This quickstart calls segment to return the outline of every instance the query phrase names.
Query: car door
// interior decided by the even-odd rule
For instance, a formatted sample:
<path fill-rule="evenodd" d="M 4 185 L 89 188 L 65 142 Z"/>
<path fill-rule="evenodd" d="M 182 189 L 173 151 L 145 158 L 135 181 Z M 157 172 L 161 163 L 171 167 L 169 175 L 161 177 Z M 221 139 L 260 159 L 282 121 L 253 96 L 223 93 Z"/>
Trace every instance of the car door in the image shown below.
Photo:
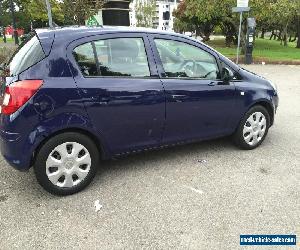
<path fill-rule="evenodd" d="M 165 35 L 151 35 L 149 38 L 155 55 L 155 59 L 158 65 L 159 74 L 166 94 L 166 122 L 164 134 L 164 142 L 166 143 L 184 140 L 189 140 L 209 138 L 225 135 L 231 132 L 232 128 L 229 126 L 235 102 L 235 87 L 233 83 L 226 83 L 221 80 L 220 68 L 218 58 L 215 52 L 200 44 L 191 40 L 175 36 Z"/>
<path fill-rule="evenodd" d="M 93 124 L 97 129 L 101 138 L 105 141 L 111 151 L 115 154 L 123 153 L 125 151 L 133 150 L 158 144 L 161 140 L 165 116 L 165 99 L 161 81 L 159 80 L 152 53 L 148 53 L 150 48 L 146 35 L 137 33 L 121 33 L 93 36 L 76 41 L 68 48 L 68 54 L 73 66 L 74 78 L 78 87 L 89 116 Z"/>

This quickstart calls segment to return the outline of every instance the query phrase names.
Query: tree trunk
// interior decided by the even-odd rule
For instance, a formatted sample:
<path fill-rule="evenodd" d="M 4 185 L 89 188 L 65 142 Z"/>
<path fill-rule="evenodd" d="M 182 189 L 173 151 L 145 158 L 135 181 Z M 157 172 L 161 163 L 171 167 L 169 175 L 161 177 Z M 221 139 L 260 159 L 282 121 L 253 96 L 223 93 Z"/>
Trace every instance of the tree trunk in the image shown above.
<path fill-rule="evenodd" d="M 288 46 L 288 31 L 287 33 L 288 27 L 288 23 L 287 23 L 284 29 L 283 40 L 282 38 L 284 45 L 284 46 Z"/>
<path fill-rule="evenodd" d="M 265 33 L 266 31 L 263 27 L 262 30 L 260 38 L 264 39 L 265 37 Z"/>
<path fill-rule="evenodd" d="M 298 21 L 297 30 L 298 36 L 297 34 L 298 37 L 297 46 L 295 47 L 300 49 L 300 15 L 298 15 Z"/>
<path fill-rule="evenodd" d="M 280 41 L 282 41 L 282 30 L 280 30 L 278 36 L 277 40 Z"/>
<path fill-rule="evenodd" d="M 270 37 L 270 41 L 271 40 L 275 37 L 275 32 L 273 30 L 272 33 Z"/>
<path fill-rule="evenodd" d="M 297 33 L 296 32 L 294 39 L 291 34 L 290 38 L 290 42 L 295 42 L 297 39 Z"/>

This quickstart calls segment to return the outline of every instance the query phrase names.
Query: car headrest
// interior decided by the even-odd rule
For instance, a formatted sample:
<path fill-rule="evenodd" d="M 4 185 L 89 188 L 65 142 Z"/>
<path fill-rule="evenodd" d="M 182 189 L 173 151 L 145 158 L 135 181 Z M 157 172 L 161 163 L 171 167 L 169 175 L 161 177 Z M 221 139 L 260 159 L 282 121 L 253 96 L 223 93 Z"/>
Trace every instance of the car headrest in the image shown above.
<path fill-rule="evenodd" d="M 120 43 L 120 39 L 114 39 L 110 40 L 111 51 L 113 60 L 127 58 L 134 59 L 138 56 L 139 52 L 139 47 L 136 41 L 132 39 L 128 39 L 128 42 L 124 43 Z"/>

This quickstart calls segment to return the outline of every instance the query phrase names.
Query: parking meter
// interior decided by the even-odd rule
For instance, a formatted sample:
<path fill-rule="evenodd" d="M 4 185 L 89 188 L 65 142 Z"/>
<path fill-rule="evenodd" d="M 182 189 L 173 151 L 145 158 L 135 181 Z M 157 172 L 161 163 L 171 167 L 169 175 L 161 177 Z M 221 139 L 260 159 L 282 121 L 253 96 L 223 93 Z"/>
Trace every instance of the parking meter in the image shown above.
<path fill-rule="evenodd" d="M 255 31 L 256 23 L 255 18 L 247 18 L 247 34 L 246 45 L 245 62 L 247 64 L 252 64 L 253 60 L 253 56 L 252 56 L 254 45 Z"/>

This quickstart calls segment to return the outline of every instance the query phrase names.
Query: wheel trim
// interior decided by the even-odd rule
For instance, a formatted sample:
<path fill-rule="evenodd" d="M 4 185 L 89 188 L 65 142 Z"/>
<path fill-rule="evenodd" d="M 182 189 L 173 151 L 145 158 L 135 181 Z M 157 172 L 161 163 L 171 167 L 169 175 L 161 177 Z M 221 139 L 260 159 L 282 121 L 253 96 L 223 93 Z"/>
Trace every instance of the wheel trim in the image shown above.
<path fill-rule="evenodd" d="M 264 114 L 260 112 L 255 112 L 250 115 L 246 121 L 244 125 L 243 132 L 243 136 L 244 140 L 248 145 L 253 146 L 257 145 L 263 138 L 265 134 L 267 127 L 267 122 L 266 118 Z"/>
<path fill-rule="evenodd" d="M 79 143 L 75 142 L 66 142 L 55 147 L 48 156 L 46 163 L 46 174 L 51 183 L 56 186 L 62 188 L 70 188 L 79 184 L 85 179 L 89 172 L 91 168 L 91 157 L 89 152 L 84 146 Z"/>

